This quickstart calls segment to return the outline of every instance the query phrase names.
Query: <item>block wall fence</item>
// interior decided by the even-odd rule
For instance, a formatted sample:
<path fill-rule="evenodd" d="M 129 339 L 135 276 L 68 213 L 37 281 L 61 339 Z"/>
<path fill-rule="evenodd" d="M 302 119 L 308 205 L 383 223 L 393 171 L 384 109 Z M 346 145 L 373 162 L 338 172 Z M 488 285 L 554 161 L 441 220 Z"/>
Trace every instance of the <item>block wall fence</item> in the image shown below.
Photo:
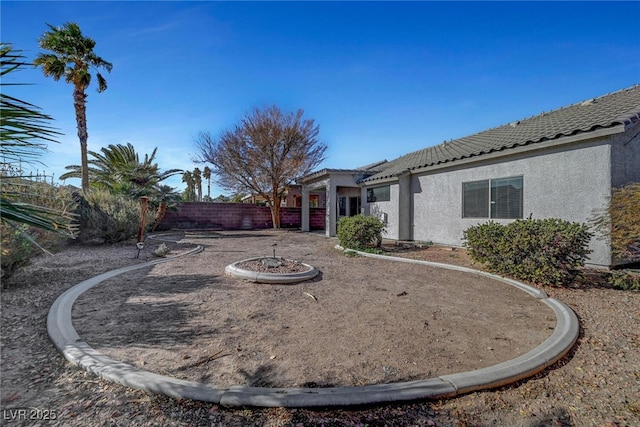
<path fill-rule="evenodd" d="M 220 229 L 239 230 L 262 229 L 273 227 L 270 209 L 264 206 L 242 203 L 214 203 L 192 202 L 181 202 L 176 211 L 167 211 L 167 212 L 158 229 L 162 230 L 173 229 Z M 283 207 L 281 211 L 281 228 L 301 228 L 301 208 Z M 325 230 L 325 208 L 310 208 L 310 229 L 315 230 Z"/>

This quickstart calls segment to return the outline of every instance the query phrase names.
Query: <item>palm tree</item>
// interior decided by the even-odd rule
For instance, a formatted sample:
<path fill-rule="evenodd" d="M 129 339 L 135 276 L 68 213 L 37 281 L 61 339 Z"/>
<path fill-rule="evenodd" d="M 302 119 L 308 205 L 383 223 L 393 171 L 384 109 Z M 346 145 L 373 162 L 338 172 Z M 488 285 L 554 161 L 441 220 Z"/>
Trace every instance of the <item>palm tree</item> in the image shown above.
<path fill-rule="evenodd" d="M 101 149 L 101 153 L 87 151 L 92 158 L 88 160 L 88 174 L 91 180 L 91 186 L 105 189 L 112 193 L 126 194 L 132 197 L 151 196 L 156 186 L 162 181 L 183 171 L 176 168 L 161 173 L 158 163 L 154 163 L 157 151 L 155 147 L 150 156 L 146 154 L 142 162 L 132 143 L 125 144 L 110 145 Z M 76 165 L 66 166 L 67 172 L 61 175 L 60 179 L 77 178 L 81 176 L 81 167 Z"/>
<path fill-rule="evenodd" d="M 210 193 L 210 189 L 211 185 L 210 186 L 212 170 L 207 166 L 205 166 L 203 170 L 203 178 L 207 180 L 207 201 L 211 201 Z"/>
<path fill-rule="evenodd" d="M 41 66 L 45 76 L 51 76 L 57 82 L 62 76 L 67 83 L 74 84 L 73 95 L 77 126 L 77 133 L 80 141 L 81 153 L 82 189 L 86 194 L 89 190 L 88 159 L 87 154 L 87 142 L 88 138 L 86 112 L 86 95 L 85 91 L 91 83 L 92 76 L 89 68 L 105 68 L 109 73 L 112 68 L 112 64 L 106 61 L 94 53 L 93 49 L 96 43 L 93 39 L 83 36 L 79 27 L 76 23 L 67 23 L 60 27 L 55 27 L 49 24 L 50 31 L 45 32 L 39 40 L 40 47 L 54 53 L 40 53 L 34 61 L 34 66 Z M 99 93 L 107 89 L 107 82 L 100 73 L 96 72 Z"/>
<path fill-rule="evenodd" d="M 167 210 L 174 210 L 180 201 L 181 195 L 175 191 L 176 189 L 167 185 L 156 186 L 156 191 L 149 202 L 157 208 L 154 222 L 151 231 L 154 231 L 162 221 L 165 215 Z"/>
<path fill-rule="evenodd" d="M 197 200 L 195 201 L 202 201 L 202 173 L 200 169 L 196 167 L 192 172 L 194 180 L 194 184 L 196 191 L 196 196 Z"/>
<path fill-rule="evenodd" d="M 20 70 L 26 65 L 20 52 L 13 50 L 10 44 L 0 43 L 0 127 L 0 156 L 2 160 L 2 179 L 0 183 L 1 194 L 0 201 L 0 219 L 3 224 L 21 224 L 73 236 L 77 228 L 72 222 L 74 216 L 67 212 L 25 202 L 32 192 L 29 182 L 24 180 L 20 173 L 13 173 L 17 168 L 11 166 L 26 161 L 35 160 L 45 150 L 47 142 L 56 142 L 55 137 L 61 134 L 47 124 L 54 119 L 40 112 L 39 107 L 6 94 L 5 87 L 12 85 L 6 82 L 6 77 L 9 73 Z"/>
<path fill-rule="evenodd" d="M 194 201 L 195 197 L 195 181 L 192 172 L 188 171 L 184 171 L 182 176 L 182 180 L 187 186 L 184 193 L 184 199 L 188 201 Z"/>

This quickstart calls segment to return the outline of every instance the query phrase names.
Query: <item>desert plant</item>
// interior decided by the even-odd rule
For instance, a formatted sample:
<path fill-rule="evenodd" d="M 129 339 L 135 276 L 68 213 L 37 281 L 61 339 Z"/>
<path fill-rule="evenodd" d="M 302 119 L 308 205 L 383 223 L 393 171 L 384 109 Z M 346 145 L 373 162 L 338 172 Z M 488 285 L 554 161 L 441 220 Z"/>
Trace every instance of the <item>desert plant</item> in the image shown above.
<path fill-rule="evenodd" d="M 22 265 L 35 255 L 43 252 L 48 253 L 63 245 L 72 234 L 67 233 L 62 229 L 58 232 L 52 232 L 47 228 L 34 226 L 34 221 L 24 222 L 13 221 L 5 217 L 3 211 L 3 217 L 0 223 L 0 235 L 2 252 L 1 261 L 2 274 L 3 278 L 10 276 L 14 270 Z M 66 188 L 56 186 L 43 182 L 30 182 L 20 177 L 6 175 L 4 170 L 2 177 L 2 195 L 9 195 L 16 206 L 37 206 L 39 221 L 50 221 L 55 224 L 54 218 L 62 212 L 68 212 L 74 210 L 74 204 L 71 196 Z M 69 223 L 67 230 L 71 230 Z"/>
<path fill-rule="evenodd" d="M 114 194 L 103 190 L 95 190 L 86 195 L 75 194 L 79 205 L 78 212 L 81 225 L 78 241 L 82 243 L 99 244 L 123 242 L 137 235 L 139 229 L 141 208 L 139 201 L 131 199 L 123 195 Z M 153 224 L 154 210 L 148 210 L 145 220 L 145 224 Z"/>
<path fill-rule="evenodd" d="M 53 118 L 41 112 L 39 107 L 7 94 L 7 89 L 12 86 L 21 86 L 21 83 L 7 83 L 9 74 L 22 70 L 26 65 L 20 52 L 13 49 L 10 44 L 0 43 L 0 88 L 0 135 L 1 147 L 0 152 L 2 159 L 0 175 L 1 179 L 0 217 L 3 223 L 23 224 L 55 232 L 64 233 L 71 238 L 75 230 L 72 224 L 72 217 L 64 210 L 56 212 L 50 205 L 38 205 L 38 199 L 34 204 L 25 199 L 30 194 L 39 194 L 31 188 L 31 181 L 22 176 L 21 166 L 16 167 L 24 162 L 29 163 L 36 160 L 46 149 L 48 142 L 56 142 L 55 138 L 61 134 L 49 125 Z"/>
<path fill-rule="evenodd" d="M 154 250 L 153 254 L 158 257 L 165 257 L 168 253 L 170 251 L 166 244 L 165 243 L 162 243 Z"/>
<path fill-rule="evenodd" d="M 640 210 L 640 183 L 633 183 L 626 186 L 619 188 L 613 190 L 608 209 L 604 212 L 600 212 L 592 221 L 595 229 L 602 237 L 610 239 L 611 248 L 613 256 L 624 262 L 627 261 L 631 262 L 640 261 L 640 223 L 638 217 Z"/>
<path fill-rule="evenodd" d="M 491 221 L 487 223 L 471 227 L 464 232 L 465 245 L 472 259 L 485 265 L 490 271 L 539 284 L 552 285 L 565 285 L 571 282 L 578 272 L 578 268 L 583 266 L 589 252 L 588 245 L 592 236 L 586 225 L 553 218 L 534 220 L 530 218 L 525 220 L 517 220 L 505 226 Z"/>
<path fill-rule="evenodd" d="M 609 273 L 608 280 L 609 284 L 618 289 L 627 290 L 640 290 L 640 273 L 627 270 L 613 270 Z"/>
<path fill-rule="evenodd" d="M 385 224 L 379 219 L 375 217 L 362 215 L 359 214 L 354 216 L 341 218 L 338 222 L 337 227 L 337 234 L 340 245 L 345 248 L 360 250 L 365 250 L 372 247 L 376 248 L 381 246 L 382 240 L 382 234 L 385 230 Z"/>
<path fill-rule="evenodd" d="M 43 182 L 35 181 L 23 174 L 22 165 L 34 163 L 46 149 L 47 143 L 56 142 L 55 138 L 61 134 L 48 124 L 54 119 L 40 111 L 39 107 L 8 94 L 10 88 L 23 86 L 19 83 L 12 83 L 9 75 L 23 69 L 27 64 L 23 61 L 24 57 L 9 44 L 0 43 L 0 151 L 1 158 L 0 169 L 0 238 L 2 245 L 1 269 L 3 278 L 11 274 L 13 270 L 24 263 L 38 250 L 47 251 L 68 238 L 73 237 L 76 230 L 73 216 L 69 212 L 72 208 L 70 195 L 63 189 Z"/>

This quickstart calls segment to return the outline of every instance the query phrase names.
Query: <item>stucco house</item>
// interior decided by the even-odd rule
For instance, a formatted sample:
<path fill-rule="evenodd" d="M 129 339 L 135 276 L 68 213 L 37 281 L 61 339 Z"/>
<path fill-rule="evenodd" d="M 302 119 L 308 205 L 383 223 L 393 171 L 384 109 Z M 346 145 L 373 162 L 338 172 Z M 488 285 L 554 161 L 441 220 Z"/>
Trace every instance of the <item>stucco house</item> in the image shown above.
<path fill-rule="evenodd" d="M 324 195 L 326 211 L 326 218 L 325 231 L 327 236 L 335 236 L 337 220 L 344 216 L 353 216 L 363 212 L 361 195 L 363 190 L 360 181 L 381 171 L 388 161 L 383 161 L 353 169 L 322 169 L 300 179 L 302 196 L 301 201 L 301 229 L 309 232 L 309 223 L 310 201 L 319 195 Z"/>
<path fill-rule="evenodd" d="M 607 206 L 613 189 L 632 182 L 640 182 L 640 84 L 635 86 L 481 132 L 410 153 L 394 160 L 350 171 L 323 170 L 302 178 L 302 230 L 309 229 L 305 217 L 305 196 L 314 191 L 326 191 L 327 203 L 326 234 L 333 237 L 336 231 L 335 223 L 340 216 L 361 213 L 379 216 L 387 222 L 386 238 L 401 240 L 428 241 L 456 246 L 462 244 L 463 231 L 469 227 L 490 220 L 506 223 L 518 218 L 557 218 L 584 223 Z M 588 262 L 594 265 L 609 266 L 613 263 L 609 241 L 593 238 L 590 245 L 592 252 Z"/>
<path fill-rule="evenodd" d="M 295 184 L 286 187 L 283 192 L 281 203 L 281 207 L 301 207 L 302 199 L 302 194 L 301 185 Z M 310 207 L 315 208 L 324 208 L 326 203 L 324 193 L 319 193 L 310 195 L 309 202 Z M 267 207 L 267 202 L 265 198 L 256 194 L 250 194 L 242 198 L 242 203 L 263 205 Z"/>

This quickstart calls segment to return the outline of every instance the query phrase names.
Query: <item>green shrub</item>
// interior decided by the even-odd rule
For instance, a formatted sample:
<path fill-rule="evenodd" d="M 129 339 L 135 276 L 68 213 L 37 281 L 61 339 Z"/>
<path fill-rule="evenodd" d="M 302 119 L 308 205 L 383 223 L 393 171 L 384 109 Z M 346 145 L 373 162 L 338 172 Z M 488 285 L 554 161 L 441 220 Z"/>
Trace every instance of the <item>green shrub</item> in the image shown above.
<path fill-rule="evenodd" d="M 608 280 L 611 285 L 615 288 L 626 290 L 640 290 L 640 273 L 633 272 L 628 270 L 612 270 L 609 274 Z"/>
<path fill-rule="evenodd" d="M 79 207 L 78 212 L 80 220 L 80 230 L 78 238 L 79 243 L 100 244 L 108 244 L 121 242 L 135 237 L 139 231 L 141 207 L 139 201 L 131 199 L 123 195 L 113 194 L 103 190 L 92 190 L 87 196 L 77 195 Z M 152 224 L 154 214 L 153 209 L 148 209 L 145 221 L 146 226 Z"/>
<path fill-rule="evenodd" d="M 475 261 L 483 264 L 492 272 L 539 284 L 554 285 L 565 285 L 573 280 L 590 252 L 588 245 L 592 236 L 587 225 L 556 219 L 529 220 L 517 220 L 507 225 L 501 225 L 492 221 L 471 227 L 464 232 L 465 245 L 471 258 Z"/>
<path fill-rule="evenodd" d="M 502 264 L 502 258 L 500 247 L 505 231 L 505 226 L 491 221 L 475 226 L 465 230 L 463 236 L 466 241 L 465 245 L 471 258 L 475 261 L 490 266 Z"/>
<path fill-rule="evenodd" d="M 338 222 L 337 227 L 337 234 L 341 247 L 359 250 L 365 250 L 372 247 L 380 247 L 382 240 L 382 234 L 385 230 L 385 224 L 377 218 L 372 216 L 359 215 L 341 218 Z"/>

